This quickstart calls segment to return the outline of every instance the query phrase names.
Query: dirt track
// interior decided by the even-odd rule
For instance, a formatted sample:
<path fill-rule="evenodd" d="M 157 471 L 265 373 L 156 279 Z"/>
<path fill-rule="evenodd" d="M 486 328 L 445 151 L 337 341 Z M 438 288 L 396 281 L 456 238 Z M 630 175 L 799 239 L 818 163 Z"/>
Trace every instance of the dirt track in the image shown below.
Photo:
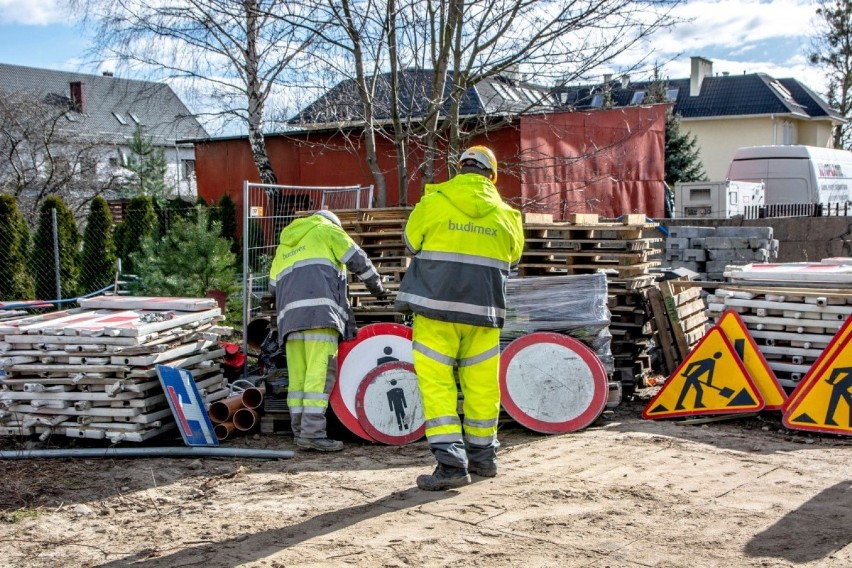
<path fill-rule="evenodd" d="M 852 439 L 783 430 L 777 414 L 702 425 L 643 421 L 640 416 L 644 402 L 624 403 L 609 417 L 580 432 L 550 438 L 509 425 L 501 430 L 501 475 L 452 492 L 432 494 L 415 489 L 413 479 L 433 466 L 425 441 L 402 447 L 363 445 L 351 439 L 343 453 L 330 455 L 300 452 L 287 461 L 175 460 L 0 461 L 3 483 L 0 492 L 0 566 L 144 566 L 148 567 L 217 566 L 626 566 L 852 566 Z M 293 449 L 292 439 L 281 434 L 243 442 L 255 446 Z"/>

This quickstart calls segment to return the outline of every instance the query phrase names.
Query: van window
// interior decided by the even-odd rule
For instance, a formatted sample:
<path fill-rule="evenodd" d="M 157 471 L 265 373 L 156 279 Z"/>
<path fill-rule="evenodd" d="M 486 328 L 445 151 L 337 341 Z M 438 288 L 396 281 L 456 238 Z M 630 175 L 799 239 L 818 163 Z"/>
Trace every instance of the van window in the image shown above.
<path fill-rule="evenodd" d="M 738 194 L 735 192 L 730 192 L 729 195 L 729 204 L 732 205 L 737 205 L 738 201 Z"/>

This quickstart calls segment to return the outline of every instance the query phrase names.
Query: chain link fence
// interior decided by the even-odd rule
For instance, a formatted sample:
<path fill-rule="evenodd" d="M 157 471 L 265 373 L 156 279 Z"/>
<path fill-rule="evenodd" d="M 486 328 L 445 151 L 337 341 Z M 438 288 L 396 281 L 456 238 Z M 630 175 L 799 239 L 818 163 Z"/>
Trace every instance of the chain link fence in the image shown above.
<path fill-rule="evenodd" d="M 134 253 L 140 252 L 145 236 L 163 239 L 180 218 L 188 219 L 194 215 L 196 204 L 171 200 L 161 207 L 153 204 L 135 208 L 127 203 L 112 204 L 102 215 L 89 214 L 80 218 L 58 213 L 47 223 L 41 218 L 14 223 L 17 230 L 0 230 L 0 303 L 11 304 L 36 299 L 52 303 L 55 307 L 64 309 L 77 306 L 73 299 L 123 288 L 134 279 Z M 231 251 L 235 254 L 234 267 L 238 272 L 241 265 L 241 249 L 237 236 L 221 235 L 231 239 Z M 233 232 L 237 222 L 233 219 L 222 221 L 219 207 L 207 207 L 210 219 L 220 221 Z M 0 222 L 4 221 L 0 212 Z"/>

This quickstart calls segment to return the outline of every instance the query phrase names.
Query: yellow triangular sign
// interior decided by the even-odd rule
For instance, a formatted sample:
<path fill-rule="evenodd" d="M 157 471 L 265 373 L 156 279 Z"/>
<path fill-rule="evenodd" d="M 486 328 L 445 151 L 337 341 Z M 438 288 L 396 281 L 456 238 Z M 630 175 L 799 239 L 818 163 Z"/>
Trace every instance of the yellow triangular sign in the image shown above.
<path fill-rule="evenodd" d="M 782 419 L 783 424 L 788 428 L 846 435 L 852 435 L 852 334 L 847 332 L 842 342 L 838 343 L 833 342 L 829 346 L 834 348 L 827 359 L 820 358 L 813 366 L 814 372 L 810 372 L 800 385 L 801 389 L 797 388 L 796 395 L 788 405 Z"/>
<path fill-rule="evenodd" d="M 765 402 L 764 410 L 779 410 L 783 409 L 787 396 L 757 345 L 737 312 L 729 309 L 725 311 L 717 322 L 717 326 L 721 329 L 742 361 L 747 372 L 756 385 Z"/>
<path fill-rule="evenodd" d="M 810 368 L 791 394 L 785 404 L 785 413 L 809 387 L 810 382 L 820 375 L 828 361 L 832 359 L 840 347 L 852 333 L 852 315 L 850 315 L 817 359 Z"/>
<path fill-rule="evenodd" d="M 749 375 L 728 339 L 718 326 L 714 326 L 703 337 L 644 410 L 643 417 L 647 419 L 669 418 L 695 415 L 755 412 L 764 408 L 765 402 L 754 382 Z"/>

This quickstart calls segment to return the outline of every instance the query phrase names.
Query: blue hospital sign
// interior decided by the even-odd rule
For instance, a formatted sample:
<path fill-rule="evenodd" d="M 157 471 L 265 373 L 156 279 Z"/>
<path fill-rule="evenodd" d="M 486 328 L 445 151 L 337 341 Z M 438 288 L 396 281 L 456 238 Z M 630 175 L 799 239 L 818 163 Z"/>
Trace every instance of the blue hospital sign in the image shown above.
<path fill-rule="evenodd" d="M 203 399 L 199 393 L 191 373 L 186 370 L 157 364 L 156 369 L 161 384 L 184 441 L 187 446 L 218 446 L 219 442 L 214 433 L 213 426 L 207 413 Z"/>

